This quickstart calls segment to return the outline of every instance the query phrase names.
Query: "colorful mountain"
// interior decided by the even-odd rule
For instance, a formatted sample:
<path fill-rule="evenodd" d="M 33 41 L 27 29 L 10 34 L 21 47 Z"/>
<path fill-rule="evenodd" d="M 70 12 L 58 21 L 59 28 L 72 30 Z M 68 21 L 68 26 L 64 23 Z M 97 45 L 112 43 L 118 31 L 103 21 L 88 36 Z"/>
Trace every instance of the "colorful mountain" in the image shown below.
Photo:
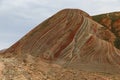
<path fill-rule="evenodd" d="M 14 44 L 3 52 L 1 53 L 0 58 L 0 69 L 1 79 L 6 80 L 115 80 L 113 79 L 119 80 L 120 78 L 120 50 L 115 47 L 114 46 L 114 41 L 116 38 L 115 34 L 114 34 L 108 26 L 107 30 L 106 27 L 94 21 L 90 15 L 83 11 L 78 9 L 65 9 L 60 11 L 43 22 L 36 27 Z"/>

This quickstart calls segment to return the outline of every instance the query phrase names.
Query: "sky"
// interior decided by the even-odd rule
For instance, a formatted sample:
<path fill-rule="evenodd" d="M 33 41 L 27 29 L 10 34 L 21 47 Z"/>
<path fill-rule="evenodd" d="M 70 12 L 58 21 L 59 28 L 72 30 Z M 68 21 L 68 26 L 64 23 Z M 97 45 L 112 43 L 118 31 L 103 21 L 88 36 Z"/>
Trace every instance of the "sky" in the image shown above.
<path fill-rule="evenodd" d="M 75 8 L 83 10 L 91 15 L 95 15 L 103 13 L 113 12 L 116 11 L 120 11 L 120 0 L 0 0 L 0 49 L 8 48 L 9 47 L 16 42 L 32 29 L 37 25 L 60 10 L 67 8 Z"/>

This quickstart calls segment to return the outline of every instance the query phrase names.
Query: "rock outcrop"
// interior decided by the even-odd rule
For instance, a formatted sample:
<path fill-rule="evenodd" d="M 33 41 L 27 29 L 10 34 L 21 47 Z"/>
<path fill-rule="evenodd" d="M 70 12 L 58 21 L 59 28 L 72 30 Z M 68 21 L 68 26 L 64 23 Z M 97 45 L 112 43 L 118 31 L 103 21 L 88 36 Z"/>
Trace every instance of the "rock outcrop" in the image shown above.
<path fill-rule="evenodd" d="M 113 42 L 116 48 L 120 49 L 120 12 L 114 12 L 112 13 L 108 13 L 94 16 L 92 18 L 99 23 L 104 26 L 104 29 L 105 27 L 107 31 L 108 30 L 114 34 L 113 36 L 111 34 L 111 37 L 114 37 L 114 36 L 117 38 L 111 39 L 110 36 L 107 40 L 107 41 L 111 41 L 112 39 L 112 44 Z"/>
<path fill-rule="evenodd" d="M 114 77 L 113 76 L 119 79 L 120 79 L 119 73 L 120 71 L 120 50 L 117 49 L 113 46 L 112 41 L 105 41 L 103 35 L 103 33 L 110 33 L 107 35 L 113 35 L 112 33 L 106 30 L 104 30 L 104 26 L 103 26 L 92 20 L 92 18 L 86 13 L 80 10 L 76 9 L 64 9 L 43 22 L 28 33 L 22 38 L 17 42 L 5 51 L 1 56 L 1 61 L 3 66 L 2 68 L 3 72 L 3 76 L 5 80 L 9 79 L 18 80 L 69 80 L 67 79 L 74 80 L 110 80 Z M 12 74 L 16 73 L 16 76 Z M 114 39 L 114 37 L 111 38 Z M 21 79 L 18 78 L 20 77 Z"/>

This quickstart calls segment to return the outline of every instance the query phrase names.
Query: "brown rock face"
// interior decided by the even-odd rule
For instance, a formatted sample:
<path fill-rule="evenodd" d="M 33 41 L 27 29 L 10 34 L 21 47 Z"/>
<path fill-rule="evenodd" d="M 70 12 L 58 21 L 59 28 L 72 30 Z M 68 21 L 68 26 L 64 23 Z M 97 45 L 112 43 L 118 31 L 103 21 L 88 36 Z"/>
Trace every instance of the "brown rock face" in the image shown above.
<path fill-rule="evenodd" d="M 119 49 L 120 49 L 120 12 L 114 12 L 112 13 L 108 13 L 94 16 L 92 18 L 96 21 L 101 24 L 112 33 L 113 33 L 116 38 L 114 38 L 114 40 L 109 37 L 110 38 L 106 40 L 109 41 L 113 40 L 112 43 L 113 44 L 114 42 L 115 47 Z M 111 36 L 112 38 L 112 35 Z"/>
<path fill-rule="evenodd" d="M 99 35 L 101 39 L 102 39 L 109 42 L 114 46 L 114 42 L 116 38 L 116 37 L 110 30 L 103 27 L 102 29 L 101 27 L 101 30 L 99 32 L 100 35 Z"/>
<path fill-rule="evenodd" d="M 14 79 L 12 80 L 19 80 L 16 78 L 20 77 L 23 80 L 47 80 L 48 77 L 49 79 L 50 80 L 55 80 L 59 79 L 64 80 L 68 80 L 70 76 L 71 78 L 69 79 L 74 80 L 84 80 L 82 79 L 89 80 L 95 80 L 93 79 L 100 80 L 110 80 L 110 78 L 111 74 L 107 79 L 106 76 L 98 75 L 97 73 L 105 73 L 116 74 L 118 75 L 120 71 L 119 66 L 120 68 L 120 51 L 114 47 L 111 43 L 104 40 L 102 35 L 101 32 L 108 33 L 109 31 L 102 29 L 105 28 L 101 25 L 92 20 L 90 16 L 86 13 L 80 10 L 76 9 L 66 9 L 57 13 L 36 27 L 31 31 L 27 34 L 20 40 L 4 52 L 5 54 L 1 56 L 7 57 L 11 57 L 6 59 L 2 61 L 4 61 L 6 70 L 13 70 L 13 73 L 16 73 L 17 76 L 15 76 L 10 73 L 9 74 L 5 73 L 4 73 L 6 77 L 10 78 L 10 75 L 14 77 Z M 47 78 L 42 78 L 45 77 L 44 73 L 45 74 L 48 75 Z M 17 75 L 20 70 L 23 73 L 19 73 L 19 76 Z M 11 68 L 14 66 L 16 68 Z M 92 72 L 96 72 L 96 75 L 94 73 Z M 110 32 L 108 35 L 108 37 L 110 33 L 112 35 Z M 5 60 L 7 59 L 11 59 L 9 60 Z M 21 70 L 21 66 L 23 69 Z M 17 62 L 16 64 L 14 63 Z"/>
<path fill-rule="evenodd" d="M 116 20 L 113 24 L 113 28 L 114 27 L 116 32 L 118 32 L 118 36 L 120 37 L 120 33 L 119 35 L 120 29 L 120 19 Z"/>
<path fill-rule="evenodd" d="M 112 21 L 110 18 L 106 17 L 106 18 L 101 19 L 101 24 L 105 26 L 110 30 L 111 29 L 111 25 Z"/>

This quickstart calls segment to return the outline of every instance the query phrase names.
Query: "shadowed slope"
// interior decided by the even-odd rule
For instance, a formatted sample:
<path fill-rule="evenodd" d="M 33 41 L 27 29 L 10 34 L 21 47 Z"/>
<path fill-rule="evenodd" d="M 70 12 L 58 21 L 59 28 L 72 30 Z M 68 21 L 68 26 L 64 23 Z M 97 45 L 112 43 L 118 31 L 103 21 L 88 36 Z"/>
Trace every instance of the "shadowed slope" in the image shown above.
<path fill-rule="evenodd" d="M 108 72 L 112 73 L 115 72 L 115 73 L 120 71 L 119 69 L 120 63 L 120 51 L 117 49 L 110 43 L 103 40 L 102 40 L 100 32 L 103 27 L 104 26 L 102 26 L 90 19 L 91 17 L 83 11 L 75 9 L 66 9 L 59 12 L 42 23 L 35 28 L 31 31 L 15 44 L 12 46 L 7 50 L 6 51 L 7 54 L 6 55 L 12 54 L 21 55 L 30 54 L 35 57 L 37 58 L 41 58 L 43 60 L 51 61 L 57 64 L 67 67 L 76 69 L 101 72 Z"/>

